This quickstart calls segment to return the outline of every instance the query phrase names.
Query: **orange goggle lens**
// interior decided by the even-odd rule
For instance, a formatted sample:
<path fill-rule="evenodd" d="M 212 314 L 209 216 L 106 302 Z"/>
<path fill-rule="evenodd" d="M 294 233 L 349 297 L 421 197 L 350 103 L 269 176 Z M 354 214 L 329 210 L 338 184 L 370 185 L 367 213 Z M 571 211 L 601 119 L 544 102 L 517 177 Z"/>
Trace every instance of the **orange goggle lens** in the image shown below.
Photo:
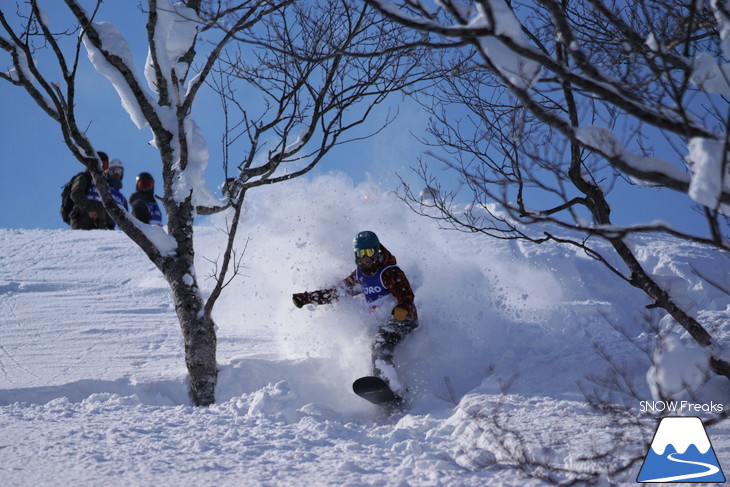
<path fill-rule="evenodd" d="M 150 190 L 154 188 L 154 182 L 149 180 L 141 180 L 137 182 L 137 186 L 139 190 L 145 191 Z"/>

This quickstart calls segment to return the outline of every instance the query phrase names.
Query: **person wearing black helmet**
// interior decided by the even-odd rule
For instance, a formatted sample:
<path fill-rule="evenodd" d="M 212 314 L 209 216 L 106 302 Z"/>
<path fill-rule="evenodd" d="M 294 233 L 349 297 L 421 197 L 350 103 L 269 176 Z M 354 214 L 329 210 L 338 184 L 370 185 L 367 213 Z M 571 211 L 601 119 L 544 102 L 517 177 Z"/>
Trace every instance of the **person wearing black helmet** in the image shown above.
<path fill-rule="evenodd" d="M 144 223 L 162 226 L 162 213 L 156 201 L 154 194 L 154 187 L 155 183 L 153 177 L 148 172 L 141 172 L 136 179 L 136 190 L 130 197 L 130 201 L 133 216 Z"/>
<path fill-rule="evenodd" d="M 363 231 L 356 235 L 353 242 L 356 269 L 336 286 L 332 288 L 293 294 L 292 298 L 296 307 L 300 308 L 308 304 L 326 304 L 337 300 L 343 293 L 351 295 L 363 294 L 368 307 L 381 322 L 372 347 L 372 363 L 373 375 L 384 380 L 396 394 L 402 395 L 403 389 L 398 380 L 393 362 L 394 349 L 408 335 L 418 327 L 418 315 L 411 286 L 405 274 L 397 264 L 396 258 L 383 246 L 376 234 L 370 231 Z"/>

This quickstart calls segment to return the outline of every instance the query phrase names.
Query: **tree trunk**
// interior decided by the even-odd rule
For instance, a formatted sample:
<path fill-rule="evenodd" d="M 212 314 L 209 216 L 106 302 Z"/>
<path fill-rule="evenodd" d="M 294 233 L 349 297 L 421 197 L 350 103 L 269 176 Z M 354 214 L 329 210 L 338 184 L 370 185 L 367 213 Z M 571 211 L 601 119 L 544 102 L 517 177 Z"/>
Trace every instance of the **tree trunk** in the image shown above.
<path fill-rule="evenodd" d="M 202 299 L 195 279 L 186 271 L 168 277 L 174 300 L 175 306 L 184 340 L 186 364 L 189 376 L 189 392 L 193 403 L 197 406 L 207 406 L 215 403 L 215 388 L 217 380 L 217 372 L 216 347 L 217 341 L 215 324 L 211 316 L 205 312 Z"/>
<path fill-rule="evenodd" d="M 668 313 L 684 328 L 697 343 L 703 347 L 709 347 L 713 342 L 711 335 L 699 322 L 690 316 L 676 304 L 669 294 L 656 283 L 644 269 L 632 251 L 622 238 L 607 238 L 613 248 L 628 268 L 631 274 L 630 283 L 655 301 L 654 306 L 664 309 Z M 600 187 L 584 177 L 582 150 L 577 140 L 571 139 L 571 166 L 569 172 L 569 177 L 574 186 L 586 196 L 586 205 L 593 217 L 595 222 L 601 225 L 611 225 L 610 207 L 603 191 Z M 565 81 L 563 87 L 571 123 L 575 127 L 579 126 L 578 108 L 574 98 L 573 87 Z M 711 366 L 716 373 L 730 379 L 730 363 L 717 357 L 711 355 Z"/>
<path fill-rule="evenodd" d="M 706 348 L 713 344 L 712 336 L 701 324 L 676 305 L 669 294 L 658 285 L 646 272 L 626 244 L 620 239 L 610 239 L 611 244 L 632 273 L 630 283 L 635 287 L 645 292 L 652 299 L 656 301 L 654 306 L 665 310 L 669 314 L 683 327 L 698 344 Z M 714 349 L 710 362 L 714 372 L 730 379 L 730 363 L 720 358 L 715 357 Z"/>
<path fill-rule="evenodd" d="M 190 198 L 185 203 L 178 205 L 166 205 L 168 216 L 168 230 L 177 242 L 177 250 L 173 256 L 163 258 L 161 269 L 170 286 L 184 341 L 185 359 L 189 377 L 189 393 L 195 406 L 207 406 L 215 403 L 215 388 L 217 380 L 217 371 L 216 349 L 217 341 L 215 324 L 209 312 L 205 311 L 205 303 L 199 288 L 195 271 L 192 217 L 193 213 Z"/>

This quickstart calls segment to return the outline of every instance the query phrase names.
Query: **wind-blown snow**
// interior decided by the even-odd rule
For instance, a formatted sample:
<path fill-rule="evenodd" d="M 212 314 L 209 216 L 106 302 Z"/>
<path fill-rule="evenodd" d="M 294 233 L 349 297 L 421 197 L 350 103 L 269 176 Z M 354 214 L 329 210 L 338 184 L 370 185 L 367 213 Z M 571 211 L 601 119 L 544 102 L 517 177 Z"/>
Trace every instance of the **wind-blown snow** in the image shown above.
<path fill-rule="evenodd" d="M 612 131 L 604 127 L 592 126 L 584 126 L 576 129 L 575 134 L 577 139 L 588 147 L 598 151 L 608 157 L 620 157 L 622 161 L 631 167 L 639 171 L 649 173 L 653 172 L 667 175 L 671 179 L 679 181 L 689 181 L 689 176 L 683 172 L 677 167 L 662 159 L 656 158 L 644 158 L 630 153 L 623 144 L 618 141 Z"/>
<path fill-rule="evenodd" d="M 730 91 L 730 84 L 728 84 L 728 75 L 730 71 L 728 63 L 718 63 L 711 53 L 703 52 L 696 56 L 693 60 L 691 81 L 705 91 L 709 93 L 727 95 Z"/>
<path fill-rule="evenodd" d="M 714 209 L 718 207 L 719 198 L 723 189 L 724 179 L 723 174 L 724 166 L 723 162 L 728 156 L 723 157 L 724 148 L 725 144 L 718 141 L 699 138 L 692 138 L 689 142 L 688 147 L 689 153 L 687 157 L 693 174 L 688 194 L 692 199 L 709 208 Z"/>
<path fill-rule="evenodd" d="M 85 34 L 82 39 L 90 61 L 96 70 L 110 81 L 117 92 L 120 98 L 123 107 L 137 128 L 142 128 L 146 126 L 147 122 L 137 100 L 123 76 L 112 64 L 108 62 L 103 53 L 94 46 Z M 104 51 L 118 57 L 130 71 L 138 83 L 137 77 L 135 72 L 133 55 L 130 47 L 126 40 L 115 26 L 107 22 L 94 22 L 93 26 L 99 35 Z"/>
<path fill-rule="evenodd" d="M 512 84 L 521 89 L 528 89 L 537 79 L 541 70 L 540 65 L 536 62 L 523 57 L 513 52 L 500 41 L 498 37 L 485 36 L 480 39 L 480 44 L 485 54 L 493 64 Z M 511 41 L 521 47 L 530 47 L 522 32 L 522 27 L 512 11 L 502 0 L 491 0 L 485 3 L 491 10 L 491 14 L 494 19 L 494 31 L 496 35 L 508 37 Z M 480 28 L 489 25 L 488 17 L 481 2 L 477 7 L 477 15 L 467 27 Z"/>
<path fill-rule="evenodd" d="M 156 48 L 155 57 L 159 66 L 160 71 L 165 78 L 169 90 L 174 90 L 172 76 L 173 72 L 179 82 L 187 77 L 189 65 L 178 60 L 188 52 L 195 40 L 199 18 L 193 9 L 186 7 L 181 3 L 171 4 L 166 0 L 159 0 L 156 2 L 157 8 L 157 20 L 155 27 L 154 39 Z M 152 52 L 148 52 L 145 68 L 145 76 L 152 91 L 159 94 L 157 77 L 152 61 Z"/>
<path fill-rule="evenodd" d="M 15 51 L 18 57 L 18 62 L 23 77 L 28 80 L 33 80 L 34 78 L 30 68 L 28 58 L 23 50 L 19 46 Z M 13 68 L 7 72 L 7 73 L 11 80 L 15 81 L 19 81 L 21 76 L 16 68 Z"/>
<path fill-rule="evenodd" d="M 197 206 L 217 206 L 220 202 L 215 199 L 205 178 L 205 173 L 210 154 L 208 145 L 202 133 L 201 129 L 193 119 L 188 116 L 184 124 L 187 138 L 188 150 L 188 165 L 180 174 L 174 186 L 175 197 L 177 201 L 182 201 L 192 193 L 193 197 L 193 204 Z"/>
<path fill-rule="evenodd" d="M 663 341 L 654 358 L 654 362 L 647 374 L 647 381 L 651 389 L 653 398 L 658 401 L 664 399 L 685 400 L 689 399 L 687 385 L 694 385 L 701 384 L 711 375 L 708 351 L 695 344 L 684 343 L 675 335 L 669 335 Z"/>
<path fill-rule="evenodd" d="M 187 399 L 182 339 L 166 282 L 141 251 L 120 232 L 96 231 L 0 230 L 0 475 L 7 486 L 69 485 L 373 485 L 532 486 L 545 485 L 494 462 L 510 462 L 478 419 L 496 409 L 524 439 L 525 453 L 575 467 L 597 448 L 644 455 L 654 429 L 617 446 L 610 435 L 621 427 L 585 406 L 576 381 L 609 368 L 591 349 L 596 342 L 627 370 L 643 398 L 653 400 L 646 377 L 650 362 L 607 323 L 617 324 L 639 342 L 648 338 L 640 317 L 648 300 L 575 249 L 546 245 L 534 246 L 439 230 L 433 221 L 415 216 L 400 200 L 370 184 L 356 185 L 341 175 L 298 180 L 249 193 L 238 248 L 245 249 L 244 268 L 217 305 L 219 379 L 215 406 L 195 409 Z M 359 298 L 349 298 L 332 305 L 295 309 L 290 294 L 332 285 L 353 270 L 351 242 L 355 232 L 372 229 L 397 258 L 414 286 L 422 326 L 402 344 L 396 355 L 401 381 L 410 389 L 411 405 L 406 413 L 389 418 L 351 392 L 351 381 L 369 372 L 369 349 L 375 326 Z M 730 298 L 697 277 L 690 266 L 725 284 L 717 254 L 694 244 L 660 239 L 635 241 L 633 245 L 645 266 L 656 276 L 685 280 L 685 287 L 675 286 L 672 295 L 696 302 L 700 320 L 726 328 Z M 224 244 L 225 215 L 196 226 L 197 274 L 203 286 Z M 722 424 L 708 430 L 723 465 L 730 445 L 730 434 Z M 727 403 L 726 380 L 695 392 L 708 401 Z M 626 482 L 633 483 L 637 470 L 626 472 Z M 639 403 L 629 405 L 639 418 Z"/>
<path fill-rule="evenodd" d="M 406 13 L 395 3 L 388 0 L 374 0 L 379 9 L 395 17 L 401 18 L 411 25 L 421 25 L 428 29 L 439 31 L 446 29 L 450 30 L 452 36 L 458 36 L 461 30 L 492 29 L 496 36 L 486 35 L 479 37 L 478 41 L 483 53 L 502 75 L 518 88 L 523 89 L 529 89 L 539 76 L 541 68 L 538 63 L 518 54 L 508 47 L 501 39 L 505 37 L 522 48 L 530 48 L 529 43 L 522 32 L 522 28 L 520 23 L 513 12 L 503 0 L 489 0 L 485 2 L 480 2 L 474 7 L 456 2 L 449 4 L 449 10 L 454 7 L 463 19 L 471 19 L 464 25 L 459 24 L 451 25 L 442 24 L 435 20 L 438 16 L 434 14 L 432 18 L 413 16 Z M 490 23 L 490 19 L 494 19 L 494 27 Z M 436 6 L 441 7 L 440 2 L 436 1 Z M 472 34 L 464 36 L 471 38 Z"/>
<path fill-rule="evenodd" d="M 181 162 L 181 154 L 179 126 L 177 118 L 177 106 L 183 103 L 186 91 L 181 84 L 188 74 L 189 65 L 179 60 L 194 44 L 197 33 L 198 18 L 194 11 L 179 3 L 172 5 L 165 0 L 156 2 L 158 16 L 154 33 L 155 51 L 154 56 L 161 79 L 157 79 L 157 72 L 153 64 L 153 53 L 149 51 L 144 70 L 144 75 L 152 92 L 159 94 L 159 83 L 167 84 L 168 99 L 165 106 L 160 106 L 153 102 L 149 92 L 143 92 L 143 86 L 137 76 L 131 49 L 117 28 L 106 22 L 93 23 L 100 37 L 103 51 L 119 58 L 133 79 L 126 79 L 118 69 L 106 59 L 103 52 L 95 47 L 85 35 L 83 39 L 89 58 L 97 71 L 107 77 L 119 95 L 122 105 L 137 128 L 144 128 L 148 123 L 132 88 L 130 82 L 137 88 L 140 95 L 146 97 L 159 120 L 168 132 L 175 135 L 172 140 L 174 156 L 177 163 L 175 167 L 176 176 L 173 185 L 173 198 L 180 203 L 192 196 L 193 206 L 217 206 L 220 202 L 213 195 L 204 175 L 209 158 L 208 144 L 202 135 L 202 130 L 188 114 L 183 123 L 187 148 L 187 160 Z M 151 145 L 158 146 L 153 138 Z"/>
<path fill-rule="evenodd" d="M 701 52 L 695 56 L 692 62 L 692 72 L 691 81 L 705 91 L 716 94 L 726 95 L 730 94 L 730 84 L 728 83 L 730 72 L 730 63 L 719 61 L 710 52 Z M 730 21 L 725 14 L 730 6 L 727 0 L 712 0 L 711 4 L 715 15 L 720 33 L 722 51 L 726 58 L 730 53 Z"/>

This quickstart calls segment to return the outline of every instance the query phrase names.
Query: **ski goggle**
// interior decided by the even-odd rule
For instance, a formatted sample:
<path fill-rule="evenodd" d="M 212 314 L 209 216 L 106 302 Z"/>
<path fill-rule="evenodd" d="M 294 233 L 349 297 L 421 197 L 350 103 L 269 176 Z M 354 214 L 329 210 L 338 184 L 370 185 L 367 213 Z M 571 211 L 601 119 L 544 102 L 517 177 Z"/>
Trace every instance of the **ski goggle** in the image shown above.
<path fill-rule="evenodd" d="M 124 173 L 124 169 L 121 167 L 112 167 L 107 170 L 107 174 L 111 175 L 110 176 L 122 178 Z"/>
<path fill-rule="evenodd" d="M 371 257 L 375 255 L 376 251 L 376 249 L 368 248 L 370 249 L 358 249 L 354 252 L 357 258 L 367 257 Z"/>
<path fill-rule="evenodd" d="M 148 180 L 139 180 L 137 183 L 137 188 L 142 191 L 148 191 L 154 189 L 154 181 Z"/>

